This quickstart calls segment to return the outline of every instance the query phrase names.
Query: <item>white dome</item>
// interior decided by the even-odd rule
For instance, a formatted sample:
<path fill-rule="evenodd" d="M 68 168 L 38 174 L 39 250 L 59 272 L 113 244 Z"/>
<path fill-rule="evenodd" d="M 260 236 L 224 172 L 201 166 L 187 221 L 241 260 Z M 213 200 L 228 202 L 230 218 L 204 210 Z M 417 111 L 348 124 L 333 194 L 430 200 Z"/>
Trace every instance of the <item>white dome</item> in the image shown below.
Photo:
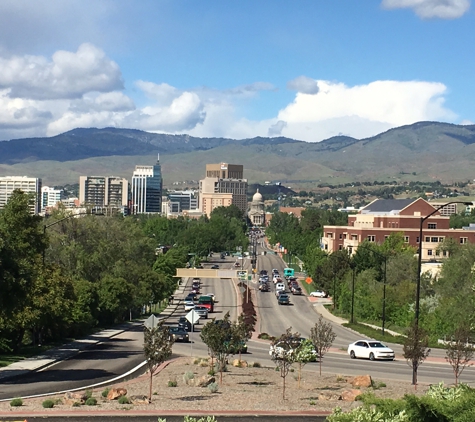
<path fill-rule="evenodd" d="M 260 195 L 258 188 L 256 192 L 253 196 L 252 202 L 262 202 L 263 200 L 263 198 L 261 194 Z"/>

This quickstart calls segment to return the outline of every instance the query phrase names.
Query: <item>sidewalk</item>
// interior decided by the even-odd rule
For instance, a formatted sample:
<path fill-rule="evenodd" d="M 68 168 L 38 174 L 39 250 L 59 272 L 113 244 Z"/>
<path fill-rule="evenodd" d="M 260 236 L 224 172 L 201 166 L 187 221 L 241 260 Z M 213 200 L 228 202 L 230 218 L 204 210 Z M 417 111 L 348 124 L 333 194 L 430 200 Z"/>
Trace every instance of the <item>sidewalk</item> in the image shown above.
<path fill-rule="evenodd" d="M 106 329 L 81 339 L 75 340 L 58 347 L 53 348 L 40 355 L 22 360 L 5 367 L 0 368 L 0 382 L 5 379 L 25 374 L 43 369 L 58 362 L 70 358 L 78 353 L 99 343 L 112 338 L 126 331 L 131 323 L 120 324 L 117 328 Z M 159 315 L 159 319 L 168 319 L 177 309 L 184 294 L 186 282 L 179 285 L 174 294 L 175 299 Z"/>

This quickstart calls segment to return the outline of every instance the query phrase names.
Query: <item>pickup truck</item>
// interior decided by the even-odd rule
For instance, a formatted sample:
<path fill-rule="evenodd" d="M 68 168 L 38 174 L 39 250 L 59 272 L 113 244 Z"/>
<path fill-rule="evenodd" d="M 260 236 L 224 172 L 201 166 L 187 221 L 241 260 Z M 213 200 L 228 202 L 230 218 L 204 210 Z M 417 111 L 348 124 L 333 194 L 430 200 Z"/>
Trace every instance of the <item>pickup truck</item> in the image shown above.
<path fill-rule="evenodd" d="M 209 313 L 212 313 L 214 310 L 214 302 L 213 297 L 209 296 L 201 295 L 203 296 L 200 296 L 198 301 L 199 305 L 208 308 Z"/>

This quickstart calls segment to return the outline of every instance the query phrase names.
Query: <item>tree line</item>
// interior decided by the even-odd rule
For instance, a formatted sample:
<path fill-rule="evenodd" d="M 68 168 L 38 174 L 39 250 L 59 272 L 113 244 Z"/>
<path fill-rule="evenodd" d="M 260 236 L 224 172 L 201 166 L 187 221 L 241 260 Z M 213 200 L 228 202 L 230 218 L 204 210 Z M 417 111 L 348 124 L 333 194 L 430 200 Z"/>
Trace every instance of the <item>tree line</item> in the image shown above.
<path fill-rule="evenodd" d="M 176 268 L 185 267 L 192 257 L 198 260 L 205 259 L 211 251 L 235 250 L 237 246 L 247 247 L 246 224 L 241 211 L 235 207 L 217 208 L 209 218 L 205 217 L 195 220 L 183 218 L 171 219 L 154 215 L 130 217 L 89 215 L 73 217 L 68 210 L 60 209 L 47 218 L 30 214 L 31 197 L 19 190 L 14 192 L 6 205 L 0 212 L 0 350 L 18 350 L 23 344 L 42 343 L 82 335 L 97 327 L 105 326 L 139 316 L 147 304 L 158 303 L 172 295 L 177 285 Z"/>

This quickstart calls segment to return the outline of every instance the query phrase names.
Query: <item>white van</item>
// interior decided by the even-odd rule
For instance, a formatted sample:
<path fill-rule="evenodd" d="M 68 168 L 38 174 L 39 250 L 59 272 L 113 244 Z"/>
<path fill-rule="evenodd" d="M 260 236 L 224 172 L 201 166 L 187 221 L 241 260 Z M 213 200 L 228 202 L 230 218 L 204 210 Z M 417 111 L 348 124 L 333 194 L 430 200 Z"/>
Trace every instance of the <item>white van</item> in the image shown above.
<path fill-rule="evenodd" d="M 275 285 L 276 292 L 279 291 L 285 291 L 285 284 L 282 282 L 280 282 Z"/>

